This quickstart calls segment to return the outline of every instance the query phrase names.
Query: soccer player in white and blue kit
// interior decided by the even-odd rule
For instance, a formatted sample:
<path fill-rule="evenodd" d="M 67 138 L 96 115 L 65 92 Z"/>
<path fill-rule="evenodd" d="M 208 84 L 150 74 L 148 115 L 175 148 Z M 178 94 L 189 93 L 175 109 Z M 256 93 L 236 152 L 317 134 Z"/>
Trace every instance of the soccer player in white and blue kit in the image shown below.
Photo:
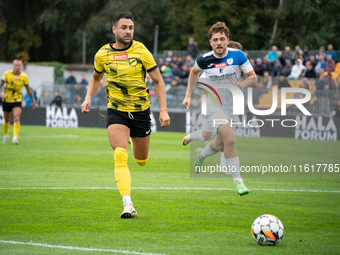
<path fill-rule="evenodd" d="M 187 91 L 182 104 L 189 110 L 191 94 L 196 85 L 200 72 L 204 71 L 207 78 L 208 85 L 212 87 L 217 84 L 224 84 L 233 85 L 242 90 L 247 87 L 254 85 L 258 79 L 250 63 L 245 55 L 242 51 L 227 47 L 229 40 L 229 30 L 223 22 L 218 22 L 209 29 L 210 43 L 213 50 L 197 57 L 195 65 L 190 72 Z M 224 151 L 225 160 L 224 165 L 228 166 L 234 180 L 238 194 L 242 196 L 249 193 L 248 189 L 244 184 L 240 174 L 240 167 L 239 158 L 236 149 L 236 140 L 232 125 L 230 125 L 230 121 L 237 121 L 238 117 L 233 114 L 233 99 L 230 90 L 226 88 L 214 88 L 217 92 L 221 100 L 221 104 L 216 104 L 211 97 L 207 97 L 207 112 L 205 116 L 208 123 L 213 126 L 217 134 L 213 140 L 206 145 L 204 149 L 200 148 L 196 149 L 197 159 L 195 165 L 201 167 L 205 158 L 209 156 L 213 155 L 219 151 Z M 229 121 L 228 123 L 216 125 L 213 121 L 217 119 L 224 119 Z M 242 72 L 248 77 L 244 81 L 240 82 L 240 77 Z"/>

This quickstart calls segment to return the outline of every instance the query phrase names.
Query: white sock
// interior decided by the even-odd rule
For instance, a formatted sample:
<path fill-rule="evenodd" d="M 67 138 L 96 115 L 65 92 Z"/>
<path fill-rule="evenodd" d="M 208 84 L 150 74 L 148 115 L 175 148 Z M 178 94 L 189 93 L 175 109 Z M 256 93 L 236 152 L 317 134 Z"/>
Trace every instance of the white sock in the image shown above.
<path fill-rule="evenodd" d="M 203 138 L 203 130 L 198 130 L 196 131 L 195 131 L 191 133 L 190 134 L 190 141 L 195 140 L 200 140 L 204 142 L 205 140 Z"/>
<path fill-rule="evenodd" d="M 236 185 L 240 182 L 244 182 L 243 181 L 240 174 L 240 167 L 239 158 L 238 156 L 236 157 L 226 159 L 226 164 L 229 168 L 229 170 L 234 180 L 235 185 Z"/>
<path fill-rule="evenodd" d="M 207 157 L 215 154 L 218 152 L 213 151 L 210 146 L 210 142 L 211 143 L 210 141 L 200 153 L 200 155 L 199 155 L 202 160 L 203 160 Z"/>
<path fill-rule="evenodd" d="M 18 139 L 18 137 L 17 136 L 13 136 L 13 141 L 17 141 Z"/>
<path fill-rule="evenodd" d="M 124 195 L 122 198 L 124 206 L 125 207 L 130 204 L 132 205 L 131 196 L 129 195 Z"/>

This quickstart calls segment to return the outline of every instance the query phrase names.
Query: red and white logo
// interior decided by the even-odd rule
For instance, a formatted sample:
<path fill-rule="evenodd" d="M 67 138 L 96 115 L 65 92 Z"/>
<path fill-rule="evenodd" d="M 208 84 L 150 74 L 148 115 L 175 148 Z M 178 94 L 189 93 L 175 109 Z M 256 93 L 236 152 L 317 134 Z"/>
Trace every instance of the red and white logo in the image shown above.
<path fill-rule="evenodd" d="M 123 59 L 124 59 L 128 58 L 128 54 L 121 54 L 119 55 L 114 55 L 114 60 Z"/>
<path fill-rule="evenodd" d="M 220 64 L 215 64 L 214 67 L 217 68 L 226 67 L 227 65 L 227 63 L 218 63 Z"/>

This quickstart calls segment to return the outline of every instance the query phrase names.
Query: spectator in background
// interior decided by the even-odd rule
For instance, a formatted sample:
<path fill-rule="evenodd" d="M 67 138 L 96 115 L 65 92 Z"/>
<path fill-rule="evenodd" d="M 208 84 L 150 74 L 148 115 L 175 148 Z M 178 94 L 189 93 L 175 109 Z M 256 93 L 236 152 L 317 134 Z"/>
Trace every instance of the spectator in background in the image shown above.
<path fill-rule="evenodd" d="M 301 59 L 303 64 L 304 65 L 305 65 L 305 61 L 304 54 L 299 54 L 299 59 Z"/>
<path fill-rule="evenodd" d="M 280 89 L 284 87 L 290 87 L 290 85 L 287 80 L 285 76 L 282 74 L 279 76 L 279 80 L 278 84 L 279 88 Z"/>
<path fill-rule="evenodd" d="M 327 50 L 326 55 L 330 54 L 332 57 L 332 59 L 336 64 L 337 60 L 337 55 L 335 51 L 333 50 L 333 46 L 334 45 L 330 44 L 328 46 L 328 52 Z"/>
<path fill-rule="evenodd" d="M 181 66 L 184 65 L 184 61 L 182 57 L 180 55 L 177 59 L 177 64 L 178 62 L 179 67 L 183 67 Z"/>
<path fill-rule="evenodd" d="M 31 107 L 33 103 L 32 104 L 32 100 L 28 94 L 29 93 L 26 93 L 24 99 L 25 103 L 25 107 Z M 31 88 L 29 88 L 32 93 L 33 97 L 35 101 L 36 103 L 37 101 L 36 91 L 35 91 Z"/>
<path fill-rule="evenodd" d="M 164 60 L 161 58 L 159 58 L 157 65 L 158 69 L 161 70 L 161 69 L 164 64 Z"/>
<path fill-rule="evenodd" d="M 255 72 L 257 76 L 263 76 L 264 68 L 262 63 L 262 59 L 261 58 L 257 58 L 255 63 L 254 68 L 253 66 Z"/>
<path fill-rule="evenodd" d="M 165 62 L 171 63 L 172 61 L 173 63 L 173 52 L 172 51 L 168 51 L 167 53 L 167 57 L 165 58 Z"/>
<path fill-rule="evenodd" d="M 182 72 L 177 63 L 174 62 L 170 64 L 171 68 L 171 78 L 173 79 L 177 79 L 175 80 L 179 79 L 179 76 L 180 78 Z"/>
<path fill-rule="evenodd" d="M 56 108 L 60 107 L 61 108 L 63 104 L 62 103 L 62 99 L 60 95 L 60 91 L 57 89 L 55 92 L 55 96 L 51 103 L 50 102 L 49 106 L 52 106 L 54 103 L 55 107 Z"/>
<path fill-rule="evenodd" d="M 317 79 L 315 84 L 316 88 L 316 90 L 325 90 L 325 88 L 328 84 L 326 77 L 324 73 L 320 73 L 320 75 L 318 79 Z"/>
<path fill-rule="evenodd" d="M 277 51 L 277 47 L 278 46 L 274 45 L 273 44 L 272 49 L 273 50 L 269 51 L 268 56 L 268 62 L 269 60 L 272 64 L 273 63 L 278 60 Z"/>
<path fill-rule="evenodd" d="M 324 57 L 325 56 L 321 55 L 320 54 L 319 59 L 315 67 L 315 71 L 317 74 L 318 76 L 321 72 L 322 69 L 322 71 L 324 70 L 326 61 L 325 62 Z"/>
<path fill-rule="evenodd" d="M 337 104 L 335 108 L 331 111 L 330 118 L 337 117 L 335 118 L 340 118 L 340 98 L 337 99 Z"/>
<path fill-rule="evenodd" d="M 188 41 L 187 50 L 186 54 L 191 56 L 193 58 L 191 59 L 196 59 L 196 57 L 199 53 L 198 45 L 197 44 L 194 40 L 194 38 L 190 37 L 189 37 Z"/>
<path fill-rule="evenodd" d="M 269 72 L 268 71 L 264 71 L 264 73 L 262 81 L 260 83 L 260 88 L 267 88 L 265 89 L 270 90 L 272 86 L 272 77 L 271 77 Z"/>
<path fill-rule="evenodd" d="M 306 61 L 306 68 L 304 72 L 304 77 L 309 78 L 317 78 L 317 75 L 311 63 L 309 62 L 311 61 Z"/>
<path fill-rule="evenodd" d="M 319 57 L 322 56 L 325 58 L 324 46 L 320 46 L 319 49 L 319 50 L 316 56 L 316 59 L 319 60 Z"/>
<path fill-rule="evenodd" d="M 83 85 L 88 85 L 88 80 L 87 82 L 86 78 L 84 74 L 81 75 L 81 80 L 80 84 Z"/>
<path fill-rule="evenodd" d="M 325 86 L 325 89 L 328 90 L 336 90 L 336 88 L 333 78 L 332 80 L 332 75 L 330 73 L 327 75 L 327 79 L 328 85 Z"/>
<path fill-rule="evenodd" d="M 306 62 L 308 59 L 309 61 L 310 53 L 308 46 L 304 46 L 303 51 L 304 58 L 304 62 Z"/>
<path fill-rule="evenodd" d="M 182 65 L 181 68 L 181 72 L 180 79 L 187 79 L 189 76 L 190 71 L 188 66 L 184 65 Z"/>
<path fill-rule="evenodd" d="M 256 66 L 255 65 L 255 63 L 254 59 L 249 59 L 249 61 L 252 67 Z"/>
<path fill-rule="evenodd" d="M 271 73 L 272 69 L 272 65 L 270 61 L 268 61 L 267 57 L 264 57 L 263 60 L 262 64 L 264 69 L 264 71 L 266 71 L 270 73 Z"/>
<path fill-rule="evenodd" d="M 65 80 L 65 84 L 69 84 L 73 85 L 78 83 L 77 82 L 75 77 L 75 73 L 73 70 L 70 72 L 70 76 Z"/>
<path fill-rule="evenodd" d="M 305 71 L 305 67 L 302 63 L 302 60 L 301 59 L 297 59 L 296 62 L 296 64 L 292 66 L 292 70 L 290 75 L 286 78 L 291 79 L 295 79 L 295 80 L 302 76 L 304 69 Z"/>
<path fill-rule="evenodd" d="M 65 80 L 66 88 L 68 92 L 68 103 L 72 105 L 73 105 L 75 97 L 75 87 L 74 87 L 77 83 L 75 76 L 75 72 L 73 70 L 70 72 L 70 76 Z"/>
<path fill-rule="evenodd" d="M 292 65 L 295 65 L 296 64 L 296 60 L 299 59 L 299 53 L 294 53 L 294 58 L 292 60 Z"/>
<path fill-rule="evenodd" d="M 310 62 L 313 67 L 314 69 L 317 63 L 317 61 L 316 61 L 314 53 L 311 53 L 309 59 Z"/>
<path fill-rule="evenodd" d="M 285 46 L 285 50 L 283 54 L 283 57 L 285 61 L 288 59 L 291 61 L 293 57 L 293 53 L 292 53 L 290 48 L 289 46 Z"/>
<path fill-rule="evenodd" d="M 303 52 L 298 44 L 297 46 L 296 44 L 295 49 L 294 56 L 296 54 L 300 54 L 298 55 L 303 54 Z"/>
<path fill-rule="evenodd" d="M 280 76 L 283 66 L 281 64 L 279 60 L 277 60 L 276 62 L 275 60 L 273 67 L 271 75 L 273 77 Z"/>
<path fill-rule="evenodd" d="M 280 62 L 283 67 L 285 64 L 285 59 L 283 57 L 282 51 L 278 51 L 277 53 L 278 59 Z"/>
<path fill-rule="evenodd" d="M 171 78 L 171 68 L 169 66 L 169 62 L 165 62 L 165 63 L 161 68 L 160 70 L 163 78 L 166 83 L 170 83 L 171 79 L 170 76 Z"/>
<path fill-rule="evenodd" d="M 335 62 L 332 58 L 332 54 L 331 56 L 330 54 L 326 56 L 326 62 L 325 64 L 324 71 L 327 72 L 328 75 L 332 73 L 333 71 L 334 73 L 335 67 Z"/>
<path fill-rule="evenodd" d="M 190 56 L 192 55 L 187 54 L 186 57 L 186 61 L 185 59 L 184 65 L 188 66 L 189 67 L 193 66 L 195 63 L 194 59 Z"/>
<path fill-rule="evenodd" d="M 290 60 L 288 59 L 286 59 L 285 66 L 283 66 L 281 73 L 283 75 L 286 77 L 290 75 L 292 69 L 292 65 Z"/>

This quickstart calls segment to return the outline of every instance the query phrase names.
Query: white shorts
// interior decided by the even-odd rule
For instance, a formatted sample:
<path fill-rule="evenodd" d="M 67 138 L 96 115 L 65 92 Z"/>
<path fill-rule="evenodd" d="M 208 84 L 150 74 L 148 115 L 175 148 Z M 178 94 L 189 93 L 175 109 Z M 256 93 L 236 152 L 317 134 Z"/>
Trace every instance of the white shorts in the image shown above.
<path fill-rule="evenodd" d="M 211 132 L 213 131 L 213 127 L 209 124 L 204 116 L 203 115 L 202 122 L 202 127 L 203 131 L 207 132 Z"/>
<path fill-rule="evenodd" d="M 217 133 L 217 130 L 219 126 L 220 125 L 228 123 L 230 124 L 231 121 L 238 121 L 238 117 L 237 116 L 233 116 L 232 109 L 219 107 L 214 105 L 212 107 L 212 105 L 208 103 L 207 112 L 205 118 L 207 122 L 211 127 L 213 132 Z M 235 129 L 235 125 L 231 125 L 234 131 Z"/>

